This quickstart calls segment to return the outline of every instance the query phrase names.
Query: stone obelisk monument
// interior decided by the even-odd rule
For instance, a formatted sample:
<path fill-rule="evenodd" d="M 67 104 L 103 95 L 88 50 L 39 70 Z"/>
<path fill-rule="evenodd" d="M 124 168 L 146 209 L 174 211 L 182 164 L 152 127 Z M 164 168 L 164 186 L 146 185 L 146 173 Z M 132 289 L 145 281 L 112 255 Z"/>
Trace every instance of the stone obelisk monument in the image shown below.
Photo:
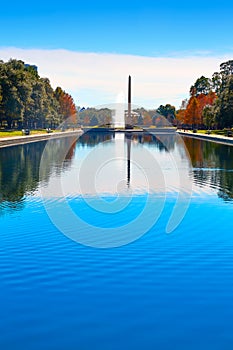
<path fill-rule="evenodd" d="M 128 127 L 132 127 L 131 109 L 131 77 L 129 74 L 128 81 L 128 113 L 127 117 L 126 124 Z"/>

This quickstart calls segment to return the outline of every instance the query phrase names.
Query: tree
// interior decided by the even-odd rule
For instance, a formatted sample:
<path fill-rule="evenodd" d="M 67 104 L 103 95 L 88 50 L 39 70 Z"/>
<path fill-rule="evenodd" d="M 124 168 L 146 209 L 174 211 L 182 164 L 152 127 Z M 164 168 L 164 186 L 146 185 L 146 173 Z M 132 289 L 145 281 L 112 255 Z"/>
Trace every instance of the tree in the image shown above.
<path fill-rule="evenodd" d="M 1 119 L 6 121 L 9 129 L 11 128 L 16 121 L 22 118 L 24 108 L 23 101 L 20 95 L 18 88 L 19 83 L 22 81 L 21 72 L 23 68 L 23 62 L 21 61 L 11 60 L 5 64 L 1 62 L 0 65 L 0 84 L 2 93 L 1 104 Z"/>
<path fill-rule="evenodd" d="M 231 128 L 233 125 L 233 60 L 229 60 L 229 61 L 221 63 L 220 68 L 220 72 L 215 72 L 212 76 L 212 80 L 208 79 L 203 76 L 196 80 L 195 84 L 191 86 L 190 91 L 191 96 L 184 114 L 184 123 L 195 125 L 205 124 L 209 127 L 214 125 L 219 128 Z M 181 122 L 183 119 L 183 114 L 182 110 L 178 112 L 178 118 Z"/>
<path fill-rule="evenodd" d="M 213 105 L 213 104 L 217 97 L 216 93 L 211 90 L 212 82 L 210 79 L 202 76 L 196 80 L 195 84 L 191 86 L 190 91 L 191 96 L 189 100 L 187 105 L 183 102 L 183 108 L 181 108 L 177 116 L 178 122 L 188 124 L 194 127 L 204 125 L 203 114 L 204 107 L 207 105 Z M 182 110 L 185 109 L 185 112 Z M 214 77 L 217 78 L 217 76 Z"/>
<path fill-rule="evenodd" d="M 214 123 L 214 109 L 212 105 L 206 105 L 205 107 L 204 105 L 203 112 L 203 121 L 205 125 L 206 125 L 208 129 L 212 128 Z"/>
<path fill-rule="evenodd" d="M 143 117 L 141 113 L 140 114 L 138 117 L 137 125 L 138 124 L 139 125 L 143 125 Z"/>
<path fill-rule="evenodd" d="M 98 118 L 94 115 L 93 115 L 90 121 L 90 124 L 91 126 L 95 126 L 99 124 Z"/>
<path fill-rule="evenodd" d="M 177 126 L 182 125 L 185 123 L 185 109 L 179 109 L 176 114 L 177 124 Z"/>
<path fill-rule="evenodd" d="M 37 127 L 35 126 L 43 127 L 47 126 L 54 127 L 57 125 L 66 118 L 71 116 L 76 123 L 76 109 L 72 97 L 61 89 L 61 97 L 58 93 L 55 97 L 55 93 L 48 78 L 40 78 L 36 66 L 26 64 L 20 60 L 12 59 L 7 62 L 0 61 L 0 121 L 2 125 L 7 123 L 9 129 L 13 126 Z M 57 100 L 58 95 L 61 100 Z M 59 114 L 62 109 L 62 113 L 60 116 Z"/>
<path fill-rule="evenodd" d="M 31 100 L 29 105 L 25 113 L 24 122 L 24 126 L 28 127 L 32 127 L 33 124 L 39 127 L 43 127 L 45 125 L 43 125 L 45 121 L 44 116 L 44 107 L 46 96 L 46 94 L 44 86 L 41 80 L 38 80 L 33 86 L 33 88 L 31 96 Z"/>
<path fill-rule="evenodd" d="M 215 94 L 219 94 L 221 89 L 222 80 L 221 75 L 219 72 L 215 72 L 214 74 L 213 72 L 212 79 L 212 86 L 213 90 L 217 93 Z"/>
<path fill-rule="evenodd" d="M 217 101 L 216 102 L 215 114 L 215 118 L 219 128 L 231 128 L 233 125 L 233 75 L 231 75 L 226 79 L 225 83 L 225 87 L 221 92 Z"/>
<path fill-rule="evenodd" d="M 149 114 L 145 114 L 143 118 L 143 125 L 152 125 L 152 120 Z"/>
<path fill-rule="evenodd" d="M 193 96 L 192 96 L 189 101 L 188 105 L 185 112 L 184 120 L 185 124 L 193 125 L 191 126 L 194 128 L 199 124 L 201 124 L 201 120 L 199 115 L 198 113 L 199 103 L 197 97 Z"/>
<path fill-rule="evenodd" d="M 76 109 L 73 99 L 70 95 L 61 89 L 61 87 L 57 87 L 55 91 L 55 96 L 59 104 L 59 108 L 58 108 L 61 121 L 63 121 L 69 118 L 71 118 L 73 123 L 76 123 L 77 112 Z"/>
<path fill-rule="evenodd" d="M 166 106 L 160 105 L 160 106 L 157 110 L 157 112 L 163 116 L 171 123 L 173 123 L 173 122 L 175 118 L 176 112 L 176 108 L 173 106 L 169 104 L 164 105 Z"/>
<path fill-rule="evenodd" d="M 214 102 L 217 97 L 215 93 L 216 92 L 210 91 L 207 95 L 205 94 L 201 94 L 197 96 L 198 104 L 198 118 L 200 121 L 202 125 L 203 123 L 203 109 L 206 107 L 204 106 L 211 105 L 209 106 L 213 105 Z"/>
<path fill-rule="evenodd" d="M 55 93 L 52 88 L 50 84 L 50 82 L 48 78 L 42 78 L 41 80 L 44 86 L 45 91 L 45 95 L 46 97 L 44 101 L 43 110 L 44 119 L 47 127 L 54 127 L 60 123 L 60 120 L 58 111 L 59 107 L 59 103 L 55 97 Z"/>
<path fill-rule="evenodd" d="M 86 126 L 90 125 L 90 119 L 88 115 L 85 115 L 83 120 L 83 124 Z"/>
<path fill-rule="evenodd" d="M 197 79 L 193 86 L 191 87 L 190 92 L 192 96 L 194 94 L 196 96 L 197 96 L 201 94 L 205 94 L 205 95 L 209 93 L 211 89 L 211 81 L 210 79 L 203 76 L 201 76 L 201 77 Z"/>
<path fill-rule="evenodd" d="M 221 63 L 220 66 L 221 83 L 220 92 L 222 92 L 227 86 L 228 79 L 233 73 L 233 60 L 229 60 L 229 61 Z"/>
<path fill-rule="evenodd" d="M 221 63 L 220 66 L 220 71 L 223 78 L 228 77 L 228 76 L 233 74 L 233 60 L 229 60 L 229 61 Z"/>

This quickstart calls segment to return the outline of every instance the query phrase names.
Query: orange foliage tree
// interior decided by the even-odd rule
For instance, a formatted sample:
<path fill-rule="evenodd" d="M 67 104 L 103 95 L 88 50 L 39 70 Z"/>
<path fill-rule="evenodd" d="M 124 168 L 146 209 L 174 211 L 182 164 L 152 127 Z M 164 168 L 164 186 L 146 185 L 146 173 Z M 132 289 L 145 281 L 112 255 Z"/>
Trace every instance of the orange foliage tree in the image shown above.
<path fill-rule="evenodd" d="M 189 100 L 187 107 L 185 111 L 180 111 L 177 116 L 179 120 L 183 118 L 183 122 L 186 124 L 192 125 L 194 126 L 203 125 L 203 111 L 205 106 L 209 105 L 213 105 L 213 104 L 217 97 L 216 93 L 212 91 L 211 91 L 207 94 L 201 93 L 197 95 L 193 93 Z"/>
<path fill-rule="evenodd" d="M 198 116 L 201 122 L 202 125 L 203 123 L 203 111 L 205 106 L 209 105 L 212 106 L 217 97 L 215 93 L 216 92 L 211 91 L 207 94 L 200 94 L 197 96 L 198 104 Z"/>
<path fill-rule="evenodd" d="M 190 100 L 189 101 L 185 112 L 184 119 L 185 124 L 193 125 L 198 126 L 196 125 L 201 124 L 201 119 L 199 113 L 198 115 L 199 109 L 199 102 L 196 96 L 191 96 Z"/>
<path fill-rule="evenodd" d="M 77 112 L 76 109 L 73 99 L 69 94 L 64 91 L 59 87 L 57 87 L 55 91 L 55 95 L 59 103 L 59 114 L 62 122 L 68 118 L 71 118 L 72 123 L 76 123 Z"/>
<path fill-rule="evenodd" d="M 179 109 L 176 114 L 177 126 L 181 125 L 185 123 L 185 109 Z"/>
<path fill-rule="evenodd" d="M 145 114 L 143 118 L 143 124 L 146 125 L 152 125 L 152 119 L 150 115 L 146 114 Z"/>

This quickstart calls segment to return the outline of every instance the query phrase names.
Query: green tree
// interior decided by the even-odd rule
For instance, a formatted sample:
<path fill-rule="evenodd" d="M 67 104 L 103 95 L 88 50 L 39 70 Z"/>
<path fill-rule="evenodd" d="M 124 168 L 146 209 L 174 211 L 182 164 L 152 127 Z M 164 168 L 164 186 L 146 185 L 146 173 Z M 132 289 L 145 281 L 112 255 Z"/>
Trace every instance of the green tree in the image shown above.
<path fill-rule="evenodd" d="M 0 74 L 1 74 L 0 78 L 0 82 L 2 94 L 1 105 L 1 118 L 7 122 L 8 128 L 11 128 L 16 121 L 22 119 L 23 114 L 24 110 L 24 106 L 23 101 L 20 95 L 20 91 L 19 87 L 21 80 L 22 82 L 21 72 L 23 64 L 22 61 L 10 60 L 7 64 L 1 63 Z"/>
<path fill-rule="evenodd" d="M 56 98 L 55 93 L 50 84 L 50 82 L 48 78 L 43 78 L 41 79 L 43 86 L 44 84 L 45 97 L 44 101 L 43 108 L 44 121 L 47 127 L 54 127 L 60 123 L 59 112 L 58 114 L 59 107 L 59 103 Z"/>
<path fill-rule="evenodd" d="M 166 106 L 160 105 L 160 106 L 157 110 L 157 112 L 163 116 L 171 123 L 173 123 L 174 120 L 176 115 L 176 108 L 173 106 L 169 104 L 164 105 Z"/>
<path fill-rule="evenodd" d="M 61 111 L 61 101 L 58 100 L 54 90 L 51 86 L 49 79 L 45 78 L 40 78 L 36 66 L 26 64 L 20 60 L 12 59 L 7 62 L 0 61 L 0 123 L 7 123 L 8 127 L 23 125 L 25 127 L 43 127 L 47 126 L 54 127 L 57 125 L 67 117 L 76 115 L 76 109 L 72 97 L 61 89 L 63 95 L 62 102 L 63 113 L 59 115 Z"/>
<path fill-rule="evenodd" d="M 220 66 L 220 70 L 221 74 L 224 78 L 229 76 L 233 74 L 233 60 L 229 60 L 229 61 L 221 63 Z"/>
<path fill-rule="evenodd" d="M 205 94 L 206 95 L 210 92 L 211 88 L 211 81 L 210 79 L 203 76 L 201 76 L 201 77 L 197 79 L 193 86 L 192 86 L 190 90 L 191 96 L 193 93 L 191 92 L 194 92 L 195 96 L 197 96 L 201 94 Z"/>
<path fill-rule="evenodd" d="M 215 119 L 219 128 L 231 128 L 233 125 L 233 75 L 229 75 L 227 79 L 225 81 L 225 86 L 220 93 L 215 105 Z"/>
<path fill-rule="evenodd" d="M 212 128 L 214 123 L 214 110 L 213 106 L 209 105 L 206 105 L 203 109 L 202 113 L 203 117 L 203 121 L 205 125 L 206 125 L 208 129 Z"/>
<path fill-rule="evenodd" d="M 219 72 L 215 72 L 214 74 L 213 72 L 212 79 L 212 87 L 214 91 L 215 91 L 217 95 L 220 93 L 222 81 L 221 74 Z"/>

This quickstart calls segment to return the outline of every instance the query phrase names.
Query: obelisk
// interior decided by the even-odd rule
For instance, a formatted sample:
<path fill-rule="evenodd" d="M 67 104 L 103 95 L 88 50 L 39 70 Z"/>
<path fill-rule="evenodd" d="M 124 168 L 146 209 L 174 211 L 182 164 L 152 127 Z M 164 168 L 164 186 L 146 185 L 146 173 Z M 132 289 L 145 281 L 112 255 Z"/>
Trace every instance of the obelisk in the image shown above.
<path fill-rule="evenodd" d="M 130 185 L 131 169 L 130 170 L 131 166 L 131 143 L 132 133 L 130 132 L 126 132 L 125 135 L 125 137 L 127 145 L 127 184 L 129 188 Z"/>
<path fill-rule="evenodd" d="M 127 125 L 130 127 L 132 127 L 131 112 L 131 77 L 129 74 L 128 81 L 128 112 Z"/>

